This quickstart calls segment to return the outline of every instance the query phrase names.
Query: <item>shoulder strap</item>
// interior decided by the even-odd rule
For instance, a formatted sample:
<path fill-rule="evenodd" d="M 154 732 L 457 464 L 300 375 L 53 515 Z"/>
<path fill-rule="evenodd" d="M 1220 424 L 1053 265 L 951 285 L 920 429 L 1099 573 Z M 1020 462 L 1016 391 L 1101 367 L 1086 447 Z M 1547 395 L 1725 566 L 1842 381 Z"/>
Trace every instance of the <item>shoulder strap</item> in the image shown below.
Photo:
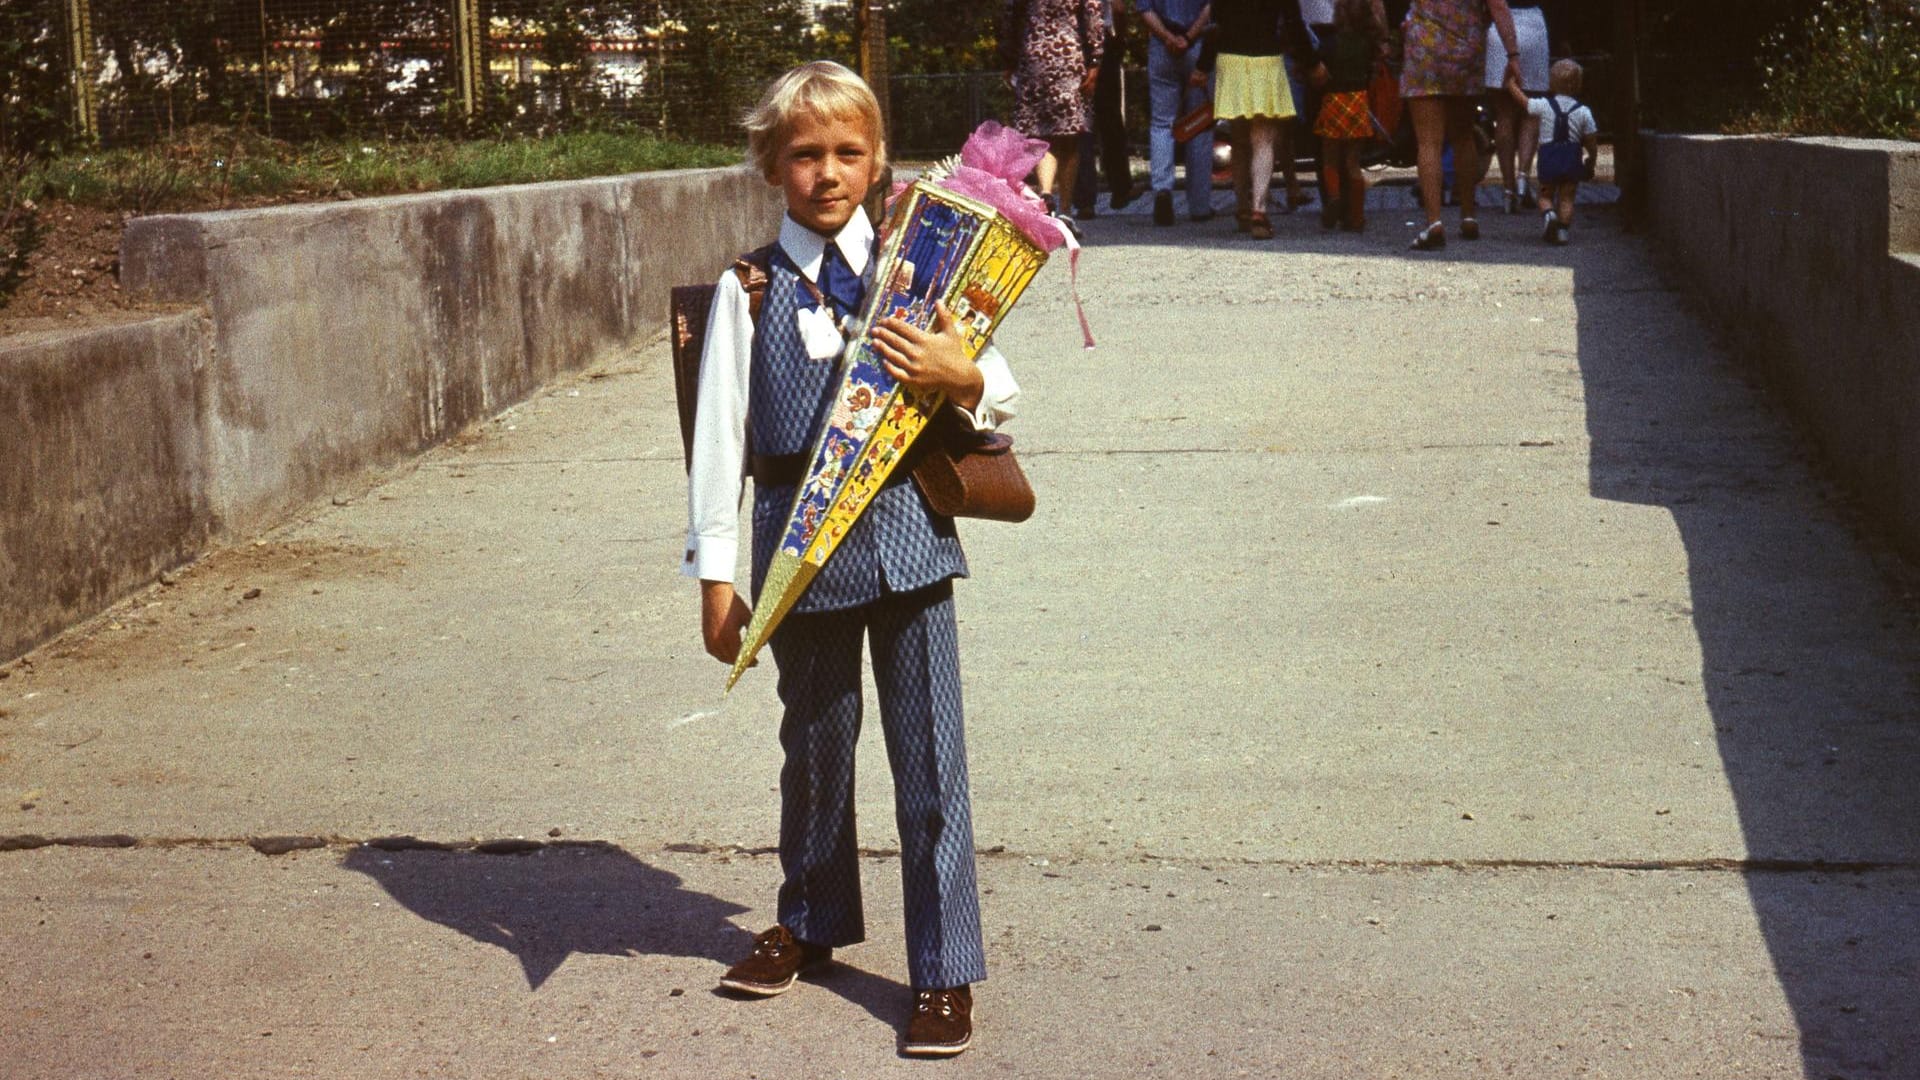
<path fill-rule="evenodd" d="M 732 269 L 748 299 L 751 320 L 757 325 L 764 295 L 770 276 L 770 268 L 776 244 L 769 244 L 739 256 L 733 263 Z"/>
<path fill-rule="evenodd" d="M 1558 143 L 1571 141 L 1571 127 L 1570 122 L 1571 114 L 1561 108 L 1556 94 L 1550 92 L 1545 96 L 1554 115 L 1554 126 L 1551 141 Z"/>

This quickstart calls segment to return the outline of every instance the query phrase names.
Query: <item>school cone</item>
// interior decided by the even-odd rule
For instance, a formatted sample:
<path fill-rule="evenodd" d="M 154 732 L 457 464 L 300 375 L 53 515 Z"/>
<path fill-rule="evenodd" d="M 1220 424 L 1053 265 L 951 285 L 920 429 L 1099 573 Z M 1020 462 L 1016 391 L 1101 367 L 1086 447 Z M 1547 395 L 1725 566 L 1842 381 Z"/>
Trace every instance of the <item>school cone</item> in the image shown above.
<path fill-rule="evenodd" d="M 835 403 L 807 457 L 810 462 L 765 578 L 725 688 L 729 692 L 808 588 L 945 400 L 943 394 L 924 394 L 902 386 L 887 371 L 871 340 L 872 327 L 896 316 L 923 330 L 933 323 L 935 302 L 943 302 L 958 320 L 969 358 L 977 357 L 1004 316 L 1047 260 L 1047 252 L 989 204 L 941 187 L 942 169 L 906 188 L 889 216 L 872 286 L 843 358 Z"/>

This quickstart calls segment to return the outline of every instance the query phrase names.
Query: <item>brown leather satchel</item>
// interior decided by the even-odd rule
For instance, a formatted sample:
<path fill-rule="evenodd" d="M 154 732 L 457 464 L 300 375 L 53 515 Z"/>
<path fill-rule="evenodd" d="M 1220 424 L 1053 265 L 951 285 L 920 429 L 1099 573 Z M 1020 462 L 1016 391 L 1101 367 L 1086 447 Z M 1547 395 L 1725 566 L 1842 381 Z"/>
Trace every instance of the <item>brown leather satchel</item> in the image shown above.
<path fill-rule="evenodd" d="M 976 431 L 952 406 L 942 408 L 919 438 L 912 476 L 933 511 L 942 515 L 1019 522 L 1029 519 L 1035 508 L 1035 493 L 1012 451 L 1013 439 L 1001 433 Z"/>
<path fill-rule="evenodd" d="M 690 470 L 700 366 L 707 332 L 707 322 L 717 284 L 673 286 L 670 290 L 671 348 L 685 467 Z M 773 244 L 740 255 L 731 268 L 748 298 L 751 319 L 757 324 L 762 300 L 768 280 Z"/>

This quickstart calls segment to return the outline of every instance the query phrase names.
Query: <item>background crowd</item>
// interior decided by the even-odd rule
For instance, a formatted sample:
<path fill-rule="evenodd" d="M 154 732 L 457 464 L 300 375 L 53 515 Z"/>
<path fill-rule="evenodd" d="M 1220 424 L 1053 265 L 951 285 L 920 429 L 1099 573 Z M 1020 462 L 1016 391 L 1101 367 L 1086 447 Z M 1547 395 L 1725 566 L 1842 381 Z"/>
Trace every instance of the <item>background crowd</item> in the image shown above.
<path fill-rule="evenodd" d="M 1567 243 L 1577 183 L 1591 176 L 1596 141 L 1593 113 L 1578 101 L 1582 71 L 1570 60 L 1552 64 L 1556 0 L 1006 0 L 1000 34 L 1002 65 L 1013 91 L 1012 125 L 1049 141 L 1051 151 L 1035 179 L 1053 207 L 1085 220 L 1097 214 L 1095 161 L 1115 209 L 1137 197 L 1121 110 L 1124 44 L 1131 33 L 1145 35 L 1148 94 L 1148 182 L 1155 225 L 1174 226 L 1181 208 L 1194 223 L 1212 219 L 1217 124 L 1226 124 L 1237 229 L 1261 240 L 1273 237 L 1270 212 L 1290 213 L 1311 201 L 1296 174 L 1296 161 L 1311 160 L 1325 228 L 1365 229 L 1365 159 L 1406 124 L 1414 150 L 1423 226 L 1409 244 L 1421 252 L 1444 248 L 1449 236 L 1442 209 L 1450 202 L 1459 208 L 1455 236 L 1472 241 L 1480 236 L 1475 189 L 1488 168 L 1475 122 L 1489 116 L 1506 213 L 1541 212 L 1546 242 Z"/>

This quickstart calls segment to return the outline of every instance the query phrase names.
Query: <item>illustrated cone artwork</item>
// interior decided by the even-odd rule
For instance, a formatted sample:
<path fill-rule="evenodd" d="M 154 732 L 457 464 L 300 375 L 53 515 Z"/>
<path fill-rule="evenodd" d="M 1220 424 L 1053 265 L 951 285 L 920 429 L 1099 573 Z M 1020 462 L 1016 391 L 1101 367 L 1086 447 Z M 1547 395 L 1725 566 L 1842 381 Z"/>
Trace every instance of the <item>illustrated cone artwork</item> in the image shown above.
<path fill-rule="evenodd" d="M 830 558 L 945 399 L 943 394 L 919 392 L 899 384 L 887 371 L 871 340 L 871 328 L 896 315 L 923 330 L 933 323 L 935 301 L 944 302 L 959 323 L 969 358 L 974 358 L 1065 234 L 1021 181 L 1047 145 L 989 122 L 969 140 L 959 159 L 943 163 L 895 195 L 866 301 L 842 359 L 834 406 L 815 439 L 807 470 L 768 570 L 726 686 L 730 690 Z"/>

